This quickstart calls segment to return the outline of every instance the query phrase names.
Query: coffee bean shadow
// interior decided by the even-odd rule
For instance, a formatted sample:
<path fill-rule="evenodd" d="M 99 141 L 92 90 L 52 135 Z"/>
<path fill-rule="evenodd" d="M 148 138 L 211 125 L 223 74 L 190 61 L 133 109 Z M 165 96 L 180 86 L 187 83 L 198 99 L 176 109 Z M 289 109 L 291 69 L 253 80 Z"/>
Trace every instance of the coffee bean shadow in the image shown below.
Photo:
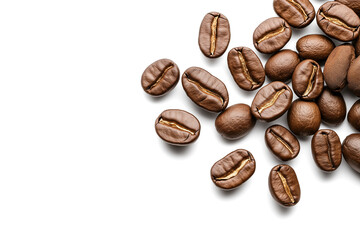
<path fill-rule="evenodd" d="M 218 62 L 217 60 L 220 58 L 209 58 L 202 54 L 201 54 L 203 59 L 204 59 L 206 66 L 211 66 L 209 67 L 214 66 L 219 63 Z M 225 53 L 224 54 L 225 56 Z"/>
<path fill-rule="evenodd" d="M 146 96 L 147 100 L 154 103 L 158 103 L 166 101 L 166 99 L 171 98 L 171 95 L 175 94 L 174 93 L 173 88 L 171 91 L 166 94 L 162 96 L 153 96 L 148 94 L 144 92 L 144 93 Z"/>
<path fill-rule="evenodd" d="M 213 119 L 215 120 L 219 113 L 207 111 L 208 110 L 203 109 L 195 104 L 188 98 L 189 103 L 186 105 L 190 106 L 191 110 L 190 111 L 192 114 L 193 112 L 196 117 L 198 116 L 202 116 L 201 117 L 209 119 Z"/>
<path fill-rule="evenodd" d="M 286 207 L 282 206 L 278 203 L 275 200 L 271 199 L 273 203 L 275 209 L 277 213 L 283 216 L 291 214 L 292 210 L 291 208 L 293 207 Z M 296 207 L 295 205 L 294 207 Z"/>
<path fill-rule="evenodd" d="M 291 28 L 292 32 L 292 38 L 294 38 L 298 39 L 304 36 L 304 31 L 301 29 Z"/>
<path fill-rule="evenodd" d="M 165 150 L 169 152 L 171 154 L 177 155 L 179 156 L 183 156 L 190 153 L 193 146 L 192 144 L 184 146 L 180 146 L 168 144 L 164 142 L 163 145 Z M 195 144 L 194 142 L 193 144 Z M 184 159 L 183 157 L 182 159 Z"/>
<path fill-rule="evenodd" d="M 248 188 L 249 182 L 247 182 L 251 180 L 250 178 L 248 181 L 243 183 L 243 184 L 236 188 L 232 190 L 225 190 L 218 187 L 214 185 L 214 190 L 218 196 L 222 197 L 223 198 L 227 198 L 234 197 L 243 193 Z"/>
<path fill-rule="evenodd" d="M 322 179 L 331 179 L 335 177 L 336 177 L 337 174 L 338 176 L 339 169 L 335 169 L 337 170 L 331 172 L 327 172 L 323 171 L 318 168 L 319 174 Z"/>
<path fill-rule="evenodd" d="M 343 158 L 342 161 L 342 162 L 340 166 L 344 164 L 345 164 L 347 169 L 346 171 L 350 174 L 356 178 L 360 181 L 360 173 L 356 171 L 351 167 L 347 163 Z"/>

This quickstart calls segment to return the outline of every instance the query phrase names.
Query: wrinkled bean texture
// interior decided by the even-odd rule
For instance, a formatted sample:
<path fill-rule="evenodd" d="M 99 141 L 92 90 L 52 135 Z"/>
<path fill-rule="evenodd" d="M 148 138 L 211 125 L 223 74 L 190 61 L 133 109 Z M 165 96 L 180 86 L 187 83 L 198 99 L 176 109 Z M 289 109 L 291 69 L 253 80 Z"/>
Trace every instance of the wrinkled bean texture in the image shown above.
<path fill-rule="evenodd" d="M 360 1 L 358 0 L 334 0 L 341 3 L 347 6 L 353 10 L 356 14 L 360 15 Z"/>
<path fill-rule="evenodd" d="M 268 54 L 273 53 L 283 48 L 290 39 L 292 34 L 292 31 L 288 23 L 284 19 L 277 17 L 273 17 L 275 18 L 270 18 L 262 22 L 255 30 L 253 34 L 253 43 L 256 49 L 261 52 Z"/>
<path fill-rule="evenodd" d="M 197 67 L 191 67 L 184 72 L 182 76 L 182 84 L 185 91 L 188 97 L 195 103 L 199 106 L 209 111 L 214 112 L 219 112 L 225 109 L 228 103 L 229 99 L 227 88 L 223 82 L 205 70 L 201 68 Z"/>
<path fill-rule="evenodd" d="M 313 158 L 316 164 L 320 169 L 324 171 L 329 172 L 333 171 L 337 169 L 341 163 L 342 157 L 341 146 L 341 142 L 338 136 L 335 131 L 327 129 L 323 129 L 316 132 L 313 137 L 311 142 L 311 146 Z"/>
<path fill-rule="evenodd" d="M 294 206 L 299 202 L 301 194 L 300 186 L 295 172 L 289 165 L 284 164 L 282 165 L 278 165 L 273 168 L 270 172 L 268 180 L 269 189 L 272 196 L 277 202 L 283 206 L 288 207 Z"/>
<path fill-rule="evenodd" d="M 346 137 L 342 144 L 342 151 L 344 158 L 349 165 L 356 171 L 360 173 L 360 134 L 358 133 L 356 134 L 352 134 Z"/>
<path fill-rule="evenodd" d="M 265 141 L 267 146 L 274 155 L 279 159 L 283 161 L 287 161 L 295 158 L 298 154 L 300 150 L 300 145 L 298 140 L 289 130 L 284 127 L 280 125 L 273 125 L 266 130 L 265 135 Z"/>
<path fill-rule="evenodd" d="M 293 74 L 292 81 L 292 86 L 295 93 L 299 97 L 304 100 L 313 100 L 317 98 L 321 93 L 323 89 L 324 85 L 323 74 L 320 65 L 315 61 L 311 59 L 307 59 L 298 64 Z"/>
<path fill-rule="evenodd" d="M 327 87 L 325 87 L 322 93 L 318 99 L 316 101 L 317 104 L 321 113 L 321 117 L 323 122 L 330 124 L 337 125 L 343 122 L 346 116 L 346 112 L 347 110 L 345 101 L 341 93 L 332 91 Z"/>
<path fill-rule="evenodd" d="M 320 111 L 316 103 L 312 102 L 305 101 L 298 99 L 292 103 L 287 115 L 287 119 L 290 130 L 295 134 L 301 136 L 307 136 L 312 135 L 319 129 L 321 121 L 321 116 Z"/>
<path fill-rule="evenodd" d="M 307 26 L 314 20 L 315 14 L 315 10 L 313 6 L 309 0 L 274 0 L 273 2 L 273 6 L 275 11 L 279 16 L 283 18 L 293 27 L 298 28 L 302 28 Z"/>
<path fill-rule="evenodd" d="M 179 80 L 179 69 L 177 65 L 171 60 L 167 59 L 161 59 L 156 61 L 147 67 L 143 73 L 141 79 L 141 84 L 145 92 L 153 96 L 161 96 L 167 93 L 175 87 Z"/>
<path fill-rule="evenodd" d="M 319 9 L 316 16 L 318 25 L 322 30 L 324 32 L 328 35 L 340 41 L 345 41 L 343 42 L 351 41 L 355 39 L 359 36 L 359 31 L 360 19 L 353 10 L 346 6 L 338 2 L 330 1 L 323 4 Z"/>
<path fill-rule="evenodd" d="M 251 113 L 250 107 L 245 104 L 236 104 L 231 106 L 221 113 L 218 116 L 215 121 L 215 125 L 216 129 L 221 136 L 227 139 L 232 140 L 240 138 L 248 134 L 250 130 L 254 127 L 256 123 L 256 119 Z"/>
<path fill-rule="evenodd" d="M 336 47 L 331 53 L 328 58 L 325 64 L 323 74 L 324 72 L 324 79 L 328 87 L 333 91 L 339 92 L 346 86 L 347 82 L 347 77 L 349 68 L 351 64 L 355 57 L 355 51 L 353 46 L 348 44 L 344 44 Z"/>
<path fill-rule="evenodd" d="M 229 69 L 235 81 L 240 88 L 247 91 L 251 91 L 256 89 L 262 86 L 265 80 L 265 71 L 261 61 L 258 57 L 250 48 L 244 47 L 237 47 L 230 50 L 228 54 L 227 60 Z"/>
<path fill-rule="evenodd" d="M 204 55 L 210 58 L 216 58 L 221 56 L 226 50 L 228 46 L 230 39 L 230 27 L 228 19 L 222 14 L 217 12 L 211 12 L 206 14 L 200 26 L 198 42 L 201 50 Z"/>
<path fill-rule="evenodd" d="M 360 54 L 360 37 L 358 37 L 353 43 L 354 45 L 356 56 L 359 56 Z"/>
<path fill-rule="evenodd" d="M 360 131 L 360 100 L 357 100 L 353 105 L 349 111 L 348 114 L 348 121 L 351 125 L 354 128 L 358 131 Z"/>
<path fill-rule="evenodd" d="M 230 153 L 223 158 L 218 161 L 212 166 L 211 171 L 211 178 L 215 185 L 223 189 L 227 189 L 228 190 L 233 189 L 239 186 L 250 178 L 253 174 L 255 172 L 256 164 L 255 160 L 253 156 L 249 151 L 243 149 L 239 149 Z"/>
<path fill-rule="evenodd" d="M 159 137 L 168 143 L 175 145 L 186 145 L 191 143 L 197 140 L 200 134 L 200 123 L 197 118 L 193 115 L 183 110 L 174 109 L 166 110 L 159 115 L 155 122 L 155 130 Z"/>
<path fill-rule="evenodd" d="M 314 60 L 318 62 L 326 60 L 327 58 L 335 47 L 335 45 L 331 39 L 323 35 L 317 34 L 311 34 L 300 38 L 297 42 L 296 47 L 300 57 L 303 59 L 310 59 Z"/>
<path fill-rule="evenodd" d="M 352 62 L 349 68 L 347 78 L 348 84 L 348 88 L 358 97 L 360 97 L 360 56 L 359 56 Z"/>
<path fill-rule="evenodd" d="M 290 80 L 291 80 L 292 75 L 296 67 L 300 62 L 300 59 L 297 53 L 291 50 L 282 50 L 280 51 L 269 58 L 265 66 L 265 72 L 267 77 L 272 81 L 279 81 L 286 82 Z"/>
<path fill-rule="evenodd" d="M 275 120 L 281 116 L 287 111 L 291 104 L 293 96 L 291 89 L 284 83 L 279 81 L 275 81 L 263 87 L 258 91 L 253 100 L 251 107 L 251 111 L 254 116 L 258 119 L 263 120 L 269 122 Z"/>

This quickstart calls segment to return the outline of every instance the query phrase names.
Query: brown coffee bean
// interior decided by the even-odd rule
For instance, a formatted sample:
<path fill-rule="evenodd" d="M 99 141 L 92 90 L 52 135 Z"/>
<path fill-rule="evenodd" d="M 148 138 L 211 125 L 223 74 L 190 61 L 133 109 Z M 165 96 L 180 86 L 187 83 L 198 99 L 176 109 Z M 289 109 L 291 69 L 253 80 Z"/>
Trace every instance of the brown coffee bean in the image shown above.
<path fill-rule="evenodd" d="M 346 137 L 342 144 L 342 151 L 344 158 L 349 165 L 356 171 L 360 173 L 360 134 L 358 133 L 356 134 L 352 134 Z"/>
<path fill-rule="evenodd" d="M 266 130 L 265 135 L 265 141 L 267 146 L 276 157 L 283 161 L 287 161 L 295 158 L 298 154 L 300 150 L 300 146 L 299 142 L 295 136 L 287 129 L 284 127 L 280 125 L 273 125 Z"/>
<path fill-rule="evenodd" d="M 215 112 L 219 112 L 225 109 L 228 103 L 229 99 L 227 88 L 223 82 L 205 70 L 201 68 L 197 67 L 191 67 L 186 70 L 182 76 L 182 84 L 185 91 L 189 98 L 195 103 L 199 106 L 209 111 Z"/>
<path fill-rule="evenodd" d="M 323 75 L 321 69 L 319 65 L 315 60 L 307 59 L 298 64 L 293 74 L 292 79 L 292 86 L 295 93 L 299 97 L 304 100 L 312 100 L 318 97 L 321 93 L 323 89 L 324 85 Z"/>
<path fill-rule="evenodd" d="M 297 28 L 301 28 L 305 27 L 311 23 L 314 19 L 315 15 L 315 10 L 313 6 L 310 2 L 309 0 L 274 0 L 273 2 L 273 6 L 275 11 L 279 16 L 283 18 L 293 27 Z"/>
<path fill-rule="evenodd" d="M 197 118 L 193 115 L 185 111 L 181 110 L 173 109 L 169 109 L 171 110 L 166 110 L 159 115 L 155 122 L 155 130 L 159 137 L 168 143 L 175 145 L 186 145 L 196 141 L 200 134 L 200 123 Z"/>
<path fill-rule="evenodd" d="M 353 127 L 358 131 L 360 131 L 360 100 L 357 100 L 353 105 L 349 111 L 348 114 L 348 121 L 352 126 Z"/>
<path fill-rule="evenodd" d="M 218 115 L 215 121 L 215 125 L 216 129 L 221 136 L 229 140 L 234 140 L 243 137 L 248 134 L 250 130 L 254 127 L 256 123 L 256 119 L 251 113 L 250 107 L 245 104 L 236 104 L 231 106 L 224 111 Z"/>
<path fill-rule="evenodd" d="M 290 80 L 291 80 L 292 75 L 296 67 L 300 62 L 300 59 L 297 53 L 291 50 L 282 50 L 280 51 L 269 58 L 265 66 L 265 72 L 267 77 L 272 81 L 279 81 L 286 82 Z"/>
<path fill-rule="evenodd" d="M 360 57 L 357 57 L 351 64 L 349 68 L 348 75 L 347 74 L 348 88 L 358 97 L 360 97 Z"/>
<path fill-rule="evenodd" d="M 217 12 L 211 12 L 206 14 L 201 24 L 200 28 L 198 41 L 200 49 L 205 56 L 211 58 L 216 58 L 221 56 L 226 50 L 228 46 L 230 39 L 230 27 L 228 19 L 222 14 Z"/>
<path fill-rule="evenodd" d="M 311 59 L 318 62 L 322 61 L 327 59 L 327 58 L 335 47 L 335 45 L 331 39 L 323 35 L 317 34 L 310 34 L 312 35 L 307 35 L 301 38 L 297 41 L 296 47 L 299 54 L 302 59 Z"/>
<path fill-rule="evenodd" d="M 272 196 L 277 202 L 283 206 L 288 207 L 296 205 L 299 202 L 301 193 L 300 187 L 295 171 L 289 165 L 284 164 L 278 165 L 273 168 L 270 172 L 268 181 L 270 192 Z"/>
<path fill-rule="evenodd" d="M 253 43 L 256 49 L 260 52 L 270 54 L 268 53 L 273 53 L 279 50 L 284 47 L 291 37 L 292 32 L 290 27 L 288 23 L 283 19 L 278 17 L 274 17 L 266 20 L 259 25 L 255 30 L 253 34 Z"/>
<path fill-rule="evenodd" d="M 255 159 L 249 151 L 243 149 L 239 149 L 230 153 L 223 158 L 218 161 L 212 166 L 211 171 L 211 178 L 215 185 L 223 189 L 231 189 L 235 188 L 239 186 L 246 181 L 252 176 L 255 171 L 256 165 Z"/>
<path fill-rule="evenodd" d="M 165 94 L 171 90 L 175 87 L 179 80 L 179 69 L 177 65 L 172 61 L 168 59 L 161 59 L 156 61 L 147 67 L 143 73 L 141 79 L 141 83 L 143 88 L 145 92 L 153 96 L 161 96 Z"/>
<path fill-rule="evenodd" d="M 228 54 L 227 60 L 229 69 L 235 81 L 240 88 L 247 91 L 251 91 L 256 89 L 262 86 L 265 80 L 265 72 L 262 64 L 260 60 L 256 54 L 249 48 L 245 47 L 237 47 L 230 50 Z"/>
<path fill-rule="evenodd" d="M 359 36 L 359 32 L 360 20 L 354 11 L 348 7 L 338 2 L 330 1 L 323 4 L 319 9 L 316 16 L 318 25 L 322 30 L 324 32 L 328 35 L 340 41 L 345 41 L 343 42 L 351 41 L 355 39 Z"/>
<path fill-rule="evenodd" d="M 263 87 L 258 91 L 253 100 L 251 107 L 251 111 L 254 116 L 258 119 L 263 120 L 269 122 L 275 120 L 281 116 L 287 111 L 291 104 L 293 96 L 291 89 L 285 84 L 283 82 L 275 81 Z"/>
<path fill-rule="evenodd" d="M 325 64 L 323 74 L 324 72 L 324 79 L 328 87 L 333 91 L 339 92 L 346 86 L 347 82 L 347 76 L 349 68 L 351 63 L 355 58 L 355 54 L 354 47 L 348 44 L 344 44 L 337 47 L 332 51 L 327 60 Z"/>
<path fill-rule="evenodd" d="M 318 106 L 321 113 L 321 118 L 325 123 L 337 125 L 343 122 L 346 116 L 346 104 L 342 95 L 340 92 L 333 92 L 327 87 L 325 87 L 322 93 L 318 99 L 316 101 Z"/>
<path fill-rule="evenodd" d="M 307 136 L 312 135 L 319 129 L 321 121 L 321 116 L 320 111 L 316 103 L 313 102 L 303 101 L 299 99 L 292 103 L 287 115 L 287 119 L 290 130 L 295 134 L 301 136 Z"/>
<path fill-rule="evenodd" d="M 347 6 L 353 10 L 356 14 L 360 15 L 360 1 L 358 0 L 334 0 L 341 3 Z"/>
<path fill-rule="evenodd" d="M 322 170 L 329 172 L 333 171 L 337 169 L 341 163 L 342 157 L 341 146 L 341 142 L 338 136 L 335 131 L 327 129 L 318 130 L 314 135 L 312 139 L 311 146 L 313 158 L 318 167 Z"/>
<path fill-rule="evenodd" d="M 356 56 L 359 56 L 360 54 L 360 37 L 359 36 L 356 40 L 355 39 L 353 43 L 355 50 Z"/>

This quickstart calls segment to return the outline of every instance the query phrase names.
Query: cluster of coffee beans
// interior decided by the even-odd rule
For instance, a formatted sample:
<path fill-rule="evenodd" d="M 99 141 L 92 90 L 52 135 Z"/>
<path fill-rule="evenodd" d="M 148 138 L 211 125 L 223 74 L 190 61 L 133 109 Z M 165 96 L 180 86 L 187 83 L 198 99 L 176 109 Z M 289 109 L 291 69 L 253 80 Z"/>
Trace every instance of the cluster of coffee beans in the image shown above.
<path fill-rule="evenodd" d="M 254 51 L 247 47 L 235 47 L 228 52 L 228 67 L 234 80 L 241 89 L 251 91 L 260 88 L 256 94 L 251 105 L 243 104 L 236 104 L 227 108 L 229 96 L 226 86 L 223 82 L 202 68 L 190 66 L 182 75 L 182 85 L 188 97 L 200 107 L 209 111 L 220 113 L 215 120 L 215 128 L 222 137 L 232 140 L 243 137 L 254 127 L 257 120 L 271 122 L 287 112 L 288 129 L 279 125 L 270 126 L 265 133 L 266 144 L 271 152 L 282 161 L 294 159 L 300 151 L 300 145 L 296 136 L 308 136 L 313 135 L 311 144 L 314 161 L 321 170 L 329 172 L 336 170 L 341 163 L 342 155 L 353 169 L 360 173 L 360 134 L 351 134 L 342 143 L 335 131 L 328 129 L 319 130 L 321 121 L 335 125 L 342 123 L 346 116 L 346 105 L 341 91 L 346 85 L 356 96 L 360 97 L 360 56 L 360 42 L 359 38 L 360 28 L 360 0 L 341 0 L 326 2 L 318 9 L 317 13 L 309 0 L 273 0 L 274 10 L 280 16 L 265 20 L 255 30 L 253 36 L 254 47 L 261 53 L 273 54 L 268 60 L 264 68 L 262 63 Z M 155 129 L 159 137 L 168 143 L 176 145 L 187 145 L 198 139 L 200 132 L 200 123 L 195 116 L 183 110 L 169 109 L 161 113 L 155 122 Z M 211 178 L 215 185 L 223 189 L 232 189 L 239 186 L 253 175 L 256 165 L 253 155 L 248 150 L 238 149 L 216 162 L 211 169 Z M 198 42 L 202 53 L 209 58 L 217 58 L 224 54 L 230 41 L 230 27 L 228 19 L 222 13 L 212 12 L 205 16 L 200 26 Z M 168 59 L 161 59 L 148 66 L 144 72 L 141 81 L 144 91 L 153 96 L 162 96 L 175 87 L 180 78 L 179 69 L 175 63 Z M 300 187 L 294 169 L 285 163 L 274 167 L 269 174 L 269 189 L 275 200 L 284 206 L 293 206 L 300 200 Z M 281 50 L 290 39 L 292 34 L 291 28 L 304 28 L 316 18 L 318 25 L 325 34 L 340 41 L 351 42 L 336 46 L 330 38 L 324 35 L 315 34 L 305 36 L 299 39 L 296 46 L 298 52 L 290 50 Z M 356 130 L 360 131 L 360 99 L 352 107 L 348 114 L 348 121 Z M 272 82 L 262 88 L 266 75 Z M 286 83 L 292 79 L 293 90 Z M 293 101 L 293 91 L 300 98 Z M 324 69 L 318 64 L 325 63 Z"/>

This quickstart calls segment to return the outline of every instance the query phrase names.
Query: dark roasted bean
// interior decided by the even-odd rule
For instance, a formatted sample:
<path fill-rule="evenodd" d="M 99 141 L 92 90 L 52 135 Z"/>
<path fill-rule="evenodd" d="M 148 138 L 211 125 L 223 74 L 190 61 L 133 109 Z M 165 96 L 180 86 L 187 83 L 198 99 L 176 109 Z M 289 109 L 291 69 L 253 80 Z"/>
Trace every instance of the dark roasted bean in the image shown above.
<path fill-rule="evenodd" d="M 316 101 L 318 106 L 321 113 L 321 117 L 322 119 L 325 123 L 337 125 L 343 122 L 346 116 L 346 104 L 344 99 L 341 93 L 339 92 L 333 92 L 327 87 L 325 87 L 322 93 Z"/>
<path fill-rule="evenodd" d="M 356 134 L 352 134 L 346 137 L 342 144 L 342 151 L 344 158 L 349 165 L 356 171 L 360 173 L 360 134 L 358 133 Z"/>
<path fill-rule="evenodd" d="M 299 54 L 302 59 L 311 59 L 319 62 L 327 59 L 327 58 L 335 47 L 335 45 L 331 39 L 323 35 L 317 34 L 311 34 L 300 38 L 297 42 L 296 47 Z"/>
<path fill-rule="evenodd" d="M 360 131 L 360 100 L 357 100 L 353 105 L 349 111 L 348 114 L 348 121 L 352 126 L 353 127 L 358 131 Z"/>
<path fill-rule="evenodd" d="M 291 80 L 292 75 L 296 67 L 300 62 L 300 59 L 297 53 L 291 50 L 281 50 L 269 58 L 265 66 L 265 72 L 268 77 L 271 81 L 279 81 L 286 82 L 290 80 Z"/>

